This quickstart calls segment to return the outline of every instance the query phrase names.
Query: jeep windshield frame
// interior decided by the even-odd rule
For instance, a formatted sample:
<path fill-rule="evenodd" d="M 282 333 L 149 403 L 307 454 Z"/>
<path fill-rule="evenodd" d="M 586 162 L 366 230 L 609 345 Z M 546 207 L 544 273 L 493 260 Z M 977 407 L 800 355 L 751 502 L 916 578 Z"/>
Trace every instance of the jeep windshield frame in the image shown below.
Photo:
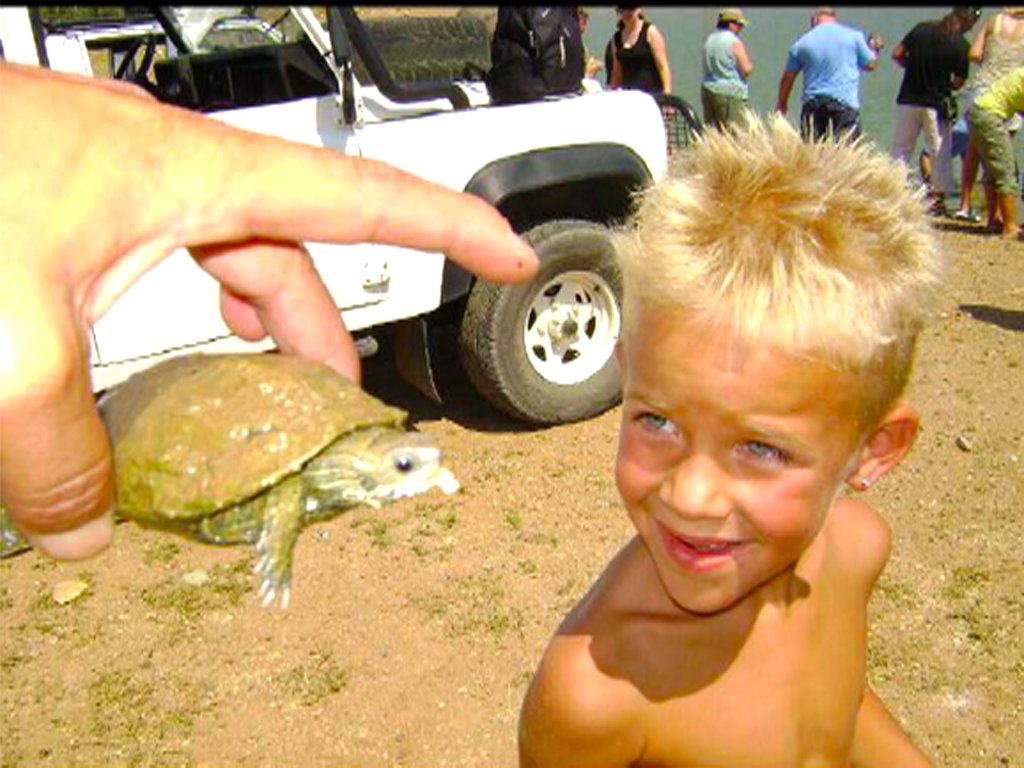
<path fill-rule="evenodd" d="M 156 82 L 154 89 L 159 100 L 201 112 L 210 112 L 267 105 L 312 97 L 326 96 L 339 93 L 339 81 L 322 28 L 308 9 L 290 7 L 283 9 L 257 8 L 241 14 L 237 9 L 210 7 L 154 7 L 153 11 L 176 52 L 184 51 L 155 63 L 153 70 Z"/>

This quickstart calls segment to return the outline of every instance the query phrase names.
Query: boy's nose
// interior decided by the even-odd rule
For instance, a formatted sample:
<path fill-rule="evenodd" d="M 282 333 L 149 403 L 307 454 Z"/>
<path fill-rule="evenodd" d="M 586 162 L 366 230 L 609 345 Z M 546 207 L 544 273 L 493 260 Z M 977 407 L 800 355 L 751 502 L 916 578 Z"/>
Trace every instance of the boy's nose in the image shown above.
<path fill-rule="evenodd" d="M 731 512 L 732 503 L 727 492 L 728 486 L 728 475 L 708 456 L 692 455 L 682 460 L 667 477 L 661 488 L 661 495 L 664 501 L 672 507 L 680 516 L 695 518 L 724 518 Z"/>

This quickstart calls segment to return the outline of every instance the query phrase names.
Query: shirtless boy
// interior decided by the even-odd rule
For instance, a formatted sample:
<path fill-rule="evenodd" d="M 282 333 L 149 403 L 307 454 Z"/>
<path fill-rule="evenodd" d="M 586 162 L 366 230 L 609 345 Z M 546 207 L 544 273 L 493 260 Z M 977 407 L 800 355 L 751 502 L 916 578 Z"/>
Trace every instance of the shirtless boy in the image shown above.
<path fill-rule="evenodd" d="M 551 639 L 527 694 L 520 717 L 519 746 L 521 767 L 703 766 L 750 768 L 881 766 L 908 768 L 931 765 L 866 684 L 867 603 L 888 557 L 891 533 L 877 511 L 841 490 L 866 491 L 901 460 L 915 439 L 919 415 L 902 400 L 919 328 L 943 272 L 921 199 L 908 191 L 903 167 L 864 146 L 803 142 L 778 115 L 733 134 L 711 131 L 678 171 L 646 194 L 634 228 L 619 241 L 625 284 L 624 325 L 620 350 L 624 399 L 616 472 L 617 487 L 637 534 L 616 556 Z"/>

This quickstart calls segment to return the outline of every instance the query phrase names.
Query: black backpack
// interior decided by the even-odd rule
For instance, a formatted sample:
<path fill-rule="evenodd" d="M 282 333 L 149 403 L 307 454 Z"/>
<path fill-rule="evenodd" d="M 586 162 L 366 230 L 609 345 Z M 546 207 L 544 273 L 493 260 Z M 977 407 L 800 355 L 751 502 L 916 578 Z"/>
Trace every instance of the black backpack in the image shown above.
<path fill-rule="evenodd" d="M 486 82 L 493 103 L 513 103 L 539 99 L 545 96 L 577 92 L 581 87 L 584 69 L 584 53 L 581 31 L 574 7 L 499 6 L 497 21 L 491 45 L 491 67 Z"/>

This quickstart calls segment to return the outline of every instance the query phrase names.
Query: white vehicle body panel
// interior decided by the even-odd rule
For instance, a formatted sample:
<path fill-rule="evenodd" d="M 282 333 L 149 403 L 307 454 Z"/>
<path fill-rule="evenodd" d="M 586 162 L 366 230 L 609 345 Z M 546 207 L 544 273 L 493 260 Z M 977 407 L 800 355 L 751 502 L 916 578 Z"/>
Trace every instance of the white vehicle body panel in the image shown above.
<path fill-rule="evenodd" d="M 3 50 L 5 59 L 10 62 L 22 64 L 35 65 L 39 64 L 30 18 L 25 7 L 5 7 L 0 4 L 0 39 L 3 43 Z"/>
<path fill-rule="evenodd" d="M 383 160 L 430 180 L 462 189 L 479 170 L 495 160 L 494 143 L 500 145 L 505 158 L 545 148 L 562 148 L 589 144 L 612 143 L 639 148 L 651 174 L 656 178 L 665 172 L 664 163 L 651 168 L 651 158 L 664 159 L 664 136 L 657 105 L 648 95 L 635 91 L 618 91 L 553 99 L 534 103 L 452 112 L 432 116 L 429 120 L 399 120 L 366 125 L 358 134 L 363 157 Z M 611 110 L 634 117 L 620 121 L 608 121 Z M 477 137 L 477 141 L 460 143 L 457 149 L 451 146 L 453 138 Z M 658 119 L 644 120 L 637 115 L 646 110 L 653 113 Z M 424 152 L 423 147 L 447 147 L 449 151 Z"/>
<path fill-rule="evenodd" d="M 177 250 L 133 285 L 92 328 L 98 357 L 93 360 L 94 389 L 103 389 L 158 360 L 178 353 L 185 347 L 201 347 L 205 351 L 249 351 L 271 347 L 273 342 L 249 343 L 231 335 L 219 312 L 219 285 L 201 269 L 184 249 Z M 323 280 L 351 331 L 428 312 L 440 305 L 443 256 L 390 246 L 364 244 L 348 246 L 311 242 L 306 245 Z M 327 97 L 218 113 L 210 116 L 235 126 L 305 144 L 327 147 L 348 155 L 358 155 L 358 141 L 352 129 L 338 126 L 336 100 Z M 144 333 L 140 333 L 140 318 L 145 316 Z"/>
<path fill-rule="evenodd" d="M 72 35 L 48 35 L 45 43 L 48 61 L 52 70 L 75 74 L 94 75 L 86 47 Z"/>

